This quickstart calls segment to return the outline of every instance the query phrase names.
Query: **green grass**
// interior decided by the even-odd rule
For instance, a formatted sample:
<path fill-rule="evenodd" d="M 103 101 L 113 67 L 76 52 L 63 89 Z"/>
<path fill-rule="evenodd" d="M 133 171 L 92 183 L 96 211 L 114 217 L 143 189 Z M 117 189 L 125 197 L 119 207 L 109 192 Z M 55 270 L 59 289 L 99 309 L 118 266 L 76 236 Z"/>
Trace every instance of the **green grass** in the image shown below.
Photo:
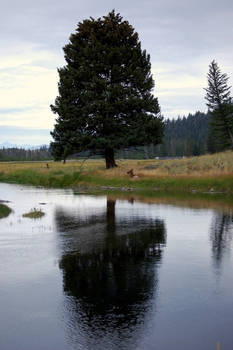
<path fill-rule="evenodd" d="M 37 219 L 42 217 L 46 214 L 40 209 L 39 209 L 33 208 L 35 209 L 31 209 L 31 211 L 27 213 L 23 214 L 23 217 L 35 219 Z"/>
<path fill-rule="evenodd" d="M 162 191 L 180 191 L 184 192 L 197 191 L 211 191 L 218 192 L 233 193 L 233 176 L 230 175 L 198 177 L 184 176 L 173 176 L 145 177 L 134 179 L 126 177 L 102 177 L 101 174 L 90 174 L 88 175 L 75 172 L 68 174 L 61 174 L 57 175 L 52 173 L 46 174 L 37 172 L 33 170 L 21 170 L 14 173 L 6 174 L 0 174 L 0 181 L 38 186 L 42 186 L 48 188 L 63 188 L 84 186 L 91 187 L 129 187 L 135 189 L 150 189 Z"/>
<path fill-rule="evenodd" d="M 49 188 L 63 188 L 68 187 L 77 182 L 80 178 L 80 174 L 75 171 L 70 174 L 66 174 L 59 172 L 59 174 L 53 173 L 52 172 L 47 174 L 45 173 L 41 173 L 35 170 L 26 169 L 24 170 L 17 170 L 11 173 L 0 173 L 0 182 L 8 182 L 12 183 L 25 184 L 37 186 L 41 186 Z"/>
<path fill-rule="evenodd" d="M 7 217 L 11 212 L 11 210 L 8 206 L 4 204 L 0 204 L 0 219 L 3 218 Z"/>

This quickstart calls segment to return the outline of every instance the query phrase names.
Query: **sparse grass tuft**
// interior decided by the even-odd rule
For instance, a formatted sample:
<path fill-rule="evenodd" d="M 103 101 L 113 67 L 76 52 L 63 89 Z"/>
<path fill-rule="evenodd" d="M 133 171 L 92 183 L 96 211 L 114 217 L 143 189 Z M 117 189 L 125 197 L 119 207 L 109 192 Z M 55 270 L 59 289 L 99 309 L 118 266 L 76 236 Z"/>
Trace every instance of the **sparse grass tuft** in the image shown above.
<path fill-rule="evenodd" d="M 33 208 L 35 209 L 31 209 L 31 211 L 27 213 L 23 214 L 23 217 L 29 218 L 36 219 L 40 218 L 46 214 L 40 209 Z"/>
<path fill-rule="evenodd" d="M 0 203 L 0 219 L 3 218 L 7 217 L 11 212 L 11 210 L 7 205 L 3 204 Z"/>

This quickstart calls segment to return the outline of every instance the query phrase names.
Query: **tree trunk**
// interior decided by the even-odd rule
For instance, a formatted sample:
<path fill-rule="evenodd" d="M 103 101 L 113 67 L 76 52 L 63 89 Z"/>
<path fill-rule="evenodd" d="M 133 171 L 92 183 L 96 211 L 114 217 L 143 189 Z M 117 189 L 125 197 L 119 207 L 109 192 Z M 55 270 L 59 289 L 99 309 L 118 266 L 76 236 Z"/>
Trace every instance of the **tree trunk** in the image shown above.
<path fill-rule="evenodd" d="M 113 148 L 106 148 L 105 151 L 105 157 L 106 165 L 106 169 L 108 169 L 112 168 L 117 167 L 117 164 L 115 163 L 114 152 Z"/>

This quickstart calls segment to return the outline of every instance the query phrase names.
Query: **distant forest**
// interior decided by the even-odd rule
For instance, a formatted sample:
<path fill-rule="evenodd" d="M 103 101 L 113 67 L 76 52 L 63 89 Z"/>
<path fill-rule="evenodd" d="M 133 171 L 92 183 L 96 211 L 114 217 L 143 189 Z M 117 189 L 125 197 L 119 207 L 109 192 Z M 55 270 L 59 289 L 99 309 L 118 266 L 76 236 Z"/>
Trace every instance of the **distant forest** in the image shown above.
<path fill-rule="evenodd" d="M 197 156 L 209 152 L 211 153 L 216 151 L 212 139 L 210 143 L 208 136 L 209 135 L 210 115 L 203 113 L 197 112 L 194 114 L 190 114 L 186 117 L 178 117 L 178 119 L 168 120 L 170 119 L 165 120 L 165 127 L 163 140 L 162 144 L 156 146 L 152 145 L 125 150 L 118 152 L 120 158 L 144 158 L 167 157 Z"/>
<path fill-rule="evenodd" d="M 165 128 L 164 132 L 163 143 L 155 146 L 153 145 L 130 148 L 119 151 L 116 153 L 117 158 L 123 158 L 146 159 L 158 157 L 171 157 L 196 156 L 204 154 L 208 152 L 211 153 L 219 150 L 214 147 L 214 142 L 208 138 L 209 133 L 210 117 L 208 114 L 197 112 L 194 114 L 190 114 L 186 117 L 170 120 L 169 119 L 165 120 Z M 39 148 L 31 150 L 20 148 L 6 148 L 0 149 L 0 161 L 32 161 L 49 160 L 52 159 L 49 146 L 43 146 Z M 80 153 L 75 156 L 81 157 L 85 157 L 87 153 Z M 69 158 L 74 158 L 73 156 Z"/>
<path fill-rule="evenodd" d="M 159 156 L 196 156 L 204 154 L 208 152 L 215 151 L 210 149 L 208 136 L 209 134 L 210 116 L 207 114 L 199 112 L 194 113 L 196 114 L 190 114 L 186 117 L 170 120 L 165 120 L 165 131 L 163 140 L 162 144 L 155 147 L 155 153 Z"/>
<path fill-rule="evenodd" d="M 50 148 L 47 146 L 41 146 L 41 147 L 37 149 L 33 149 L 15 148 L 17 147 L 11 148 L 4 148 L 0 149 L 0 161 L 39 161 L 52 159 L 51 153 L 50 152 Z"/>

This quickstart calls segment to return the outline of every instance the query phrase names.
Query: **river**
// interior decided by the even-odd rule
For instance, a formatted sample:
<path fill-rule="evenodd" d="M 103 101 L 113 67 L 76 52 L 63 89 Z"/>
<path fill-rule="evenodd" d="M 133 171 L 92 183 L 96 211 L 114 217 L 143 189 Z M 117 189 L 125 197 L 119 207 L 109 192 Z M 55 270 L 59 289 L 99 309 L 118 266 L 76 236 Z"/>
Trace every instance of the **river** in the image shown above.
<path fill-rule="evenodd" d="M 219 341 L 222 350 L 233 350 L 233 256 L 232 252 L 233 222 L 232 208 L 228 207 L 202 205 L 138 198 L 131 194 L 125 198 L 109 195 L 98 195 L 74 194 L 72 190 L 50 190 L 10 184 L 0 184 L 0 200 L 9 200 L 7 204 L 13 211 L 8 217 L 0 220 L 0 349 L 5 350 L 137 350 L 215 350 Z M 22 217 L 34 207 L 45 211 L 45 216 L 38 220 Z"/>

